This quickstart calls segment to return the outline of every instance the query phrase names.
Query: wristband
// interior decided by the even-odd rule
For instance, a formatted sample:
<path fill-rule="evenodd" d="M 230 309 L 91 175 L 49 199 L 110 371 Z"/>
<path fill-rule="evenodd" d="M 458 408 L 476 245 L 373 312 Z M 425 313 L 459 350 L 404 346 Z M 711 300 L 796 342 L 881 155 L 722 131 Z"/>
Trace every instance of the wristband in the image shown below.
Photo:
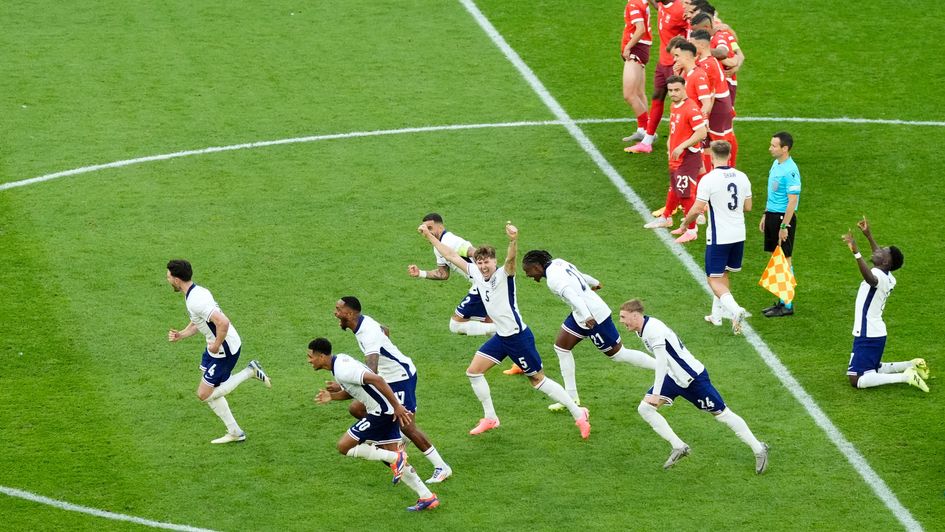
<path fill-rule="evenodd" d="M 786 229 L 789 227 L 786 224 L 782 223 L 781 225 L 780 223 L 780 228 L 782 229 Z"/>
<path fill-rule="evenodd" d="M 857 251 L 858 252 L 854 253 L 853 257 L 858 260 L 862 258 L 862 257 L 861 253 Z"/>
<path fill-rule="evenodd" d="M 419 270 L 418 278 L 424 279 L 422 278 L 427 278 L 427 271 L 421 270 L 420 272 Z"/>

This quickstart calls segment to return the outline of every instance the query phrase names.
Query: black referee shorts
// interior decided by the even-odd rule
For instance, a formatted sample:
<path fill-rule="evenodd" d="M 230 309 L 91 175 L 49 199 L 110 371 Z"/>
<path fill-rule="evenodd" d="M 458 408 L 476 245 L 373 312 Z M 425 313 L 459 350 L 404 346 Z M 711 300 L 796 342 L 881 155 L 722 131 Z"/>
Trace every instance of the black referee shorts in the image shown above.
<path fill-rule="evenodd" d="M 776 249 L 779 243 L 779 238 L 780 226 L 783 220 L 784 213 L 765 211 L 764 251 L 771 253 Z M 792 257 L 793 248 L 797 223 L 797 215 L 795 211 L 788 229 L 788 235 L 786 240 L 780 244 L 784 255 L 788 258 Z"/>

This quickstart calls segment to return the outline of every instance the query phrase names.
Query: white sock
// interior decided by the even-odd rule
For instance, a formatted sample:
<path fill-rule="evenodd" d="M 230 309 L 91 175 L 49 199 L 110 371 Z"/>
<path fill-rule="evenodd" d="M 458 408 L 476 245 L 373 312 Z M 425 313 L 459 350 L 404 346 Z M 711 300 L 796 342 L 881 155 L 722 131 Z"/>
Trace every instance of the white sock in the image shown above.
<path fill-rule="evenodd" d="M 857 384 L 857 388 L 864 389 L 862 388 L 874 387 L 889 384 L 909 382 L 908 381 L 903 373 L 867 373 L 859 377 Z"/>
<path fill-rule="evenodd" d="M 641 142 L 648 145 L 652 145 L 654 143 L 655 139 L 655 135 L 652 135 L 646 134 Z"/>
<path fill-rule="evenodd" d="M 464 334 L 469 336 L 490 335 L 495 333 L 495 324 L 477 321 L 473 320 L 461 322 L 451 319 L 450 320 L 449 328 L 451 332 L 458 334 Z"/>
<path fill-rule="evenodd" d="M 658 413 L 657 408 L 642 400 L 638 408 L 638 412 L 641 416 L 653 429 L 660 437 L 669 442 L 674 449 L 679 449 L 687 446 L 675 433 L 663 416 Z"/>
<path fill-rule="evenodd" d="M 472 387 L 475 394 L 483 406 L 484 414 L 485 418 L 497 420 L 498 418 L 493 406 L 489 385 L 483 374 L 471 374 L 467 373 Z"/>
<path fill-rule="evenodd" d="M 243 382 L 253 376 L 255 372 L 252 368 L 248 367 L 235 374 L 233 374 L 225 381 L 216 387 L 210 398 L 214 399 L 222 397 L 230 393 Z"/>
<path fill-rule="evenodd" d="M 358 458 L 373 461 L 382 461 L 388 463 L 394 463 L 397 459 L 397 453 L 393 451 L 388 450 L 364 443 L 362 443 L 348 450 L 346 456 Z"/>
<path fill-rule="evenodd" d="M 646 353 L 638 350 L 632 350 L 622 346 L 620 351 L 609 358 L 616 362 L 620 362 L 629 364 L 646 369 L 655 370 L 655 359 Z"/>
<path fill-rule="evenodd" d="M 741 307 L 737 304 L 730 292 L 719 297 L 720 302 L 724 310 L 732 316 L 736 316 L 741 311 Z"/>
<path fill-rule="evenodd" d="M 645 135 L 646 129 L 642 127 L 638 127 L 637 132 L 637 133 L 641 133 Z"/>
<path fill-rule="evenodd" d="M 433 445 L 427 451 L 423 452 L 424 456 L 428 459 L 433 466 L 444 469 L 450 469 L 450 468 L 441 457 L 439 453 Z"/>
<path fill-rule="evenodd" d="M 563 349 L 555 345 L 554 349 L 558 357 L 560 368 L 566 391 L 576 402 L 578 395 L 576 383 L 576 368 L 572 351 Z"/>
<path fill-rule="evenodd" d="M 567 407 L 575 420 L 581 419 L 584 415 L 583 411 L 568 394 L 561 385 L 549 378 L 545 377 L 542 381 L 535 386 L 535 389 L 541 391 L 557 402 Z"/>
<path fill-rule="evenodd" d="M 910 361 L 906 361 L 902 362 L 898 362 L 882 363 L 880 367 L 877 371 L 880 373 L 884 374 L 901 373 L 910 368 L 914 368 L 914 364 Z"/>
<path fill-rule="evenodd" d="M 743 419 L 729 409 L 727 407 L 721 414 L 715 417 L 716 420 L 728 426 L 736 435 L 740 439 L 751 448 L 755 454 L 761 453 L 764 449 L 761 443 L 753 434 Z"/>
<path fill-rule="evenodd" d="M 720 320 L 724 317 L 723 314 L 723 307 L 720 300 L 717 296 L 713 296 L 713 300 L 712 307 L 711 316 L 713 320 Z"/>
<path fill-rule="evenodd" d="M 237 423 L 231 412 L 228 403 L 224 397 L 219 397 L 215 398 L 211 397 L 205 401 L 211 409 L 224 423 L 229 433 L 234 434 L 239 434 L 243 432 Z"/>
<path fill-rule="evenodd" d="M 416 492 L 419 498 L 424 499 L 431 497 L 432 493 L 426 485 L 422 481 L 417 474 L 413 466 L 408 466 L 404 471 L 401 478 L 402 482 Z"/>

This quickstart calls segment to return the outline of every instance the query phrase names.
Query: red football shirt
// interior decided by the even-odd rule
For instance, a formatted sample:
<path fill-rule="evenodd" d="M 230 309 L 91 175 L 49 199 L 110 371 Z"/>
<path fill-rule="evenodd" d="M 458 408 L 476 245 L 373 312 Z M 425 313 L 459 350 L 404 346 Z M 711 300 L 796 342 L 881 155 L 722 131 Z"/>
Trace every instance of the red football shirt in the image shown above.
<path fill-rule="evenodd" d="M 717 30 L 713 36 L 710 45 L 713 49 L 721 47 L 727 51 L 727 58 L 731 58 L 735 56 L 735 52 L 739 47 L 737 41 L 732 33 L 726 30 Z M 728 74 L 726 71 L 725 78 L 733 82 L 737 79 L 735 74 Z"/>
<path fill-rule="evenodd" d="M 658 9 L 658 28 L 660 40 L 660 53 L 659 64 L 667 66 L 672 65 L 674 61 L 673 56 L 664 49 L 674 36 L 686 36 L 689 26 L 685 16 L 685 12 L 682 0 L 675 0 L 669 4 L 657 3 Z"/>
<path fill-rule="evenodd" d="M 693 100 L 688 98 L 684 101 L 670 106 L 670 135 L 668 143 L 670 155 L 679 146 L 692 136 L 697 129 L 707 127 L 706 121 L 701 112 L 700 106 Z M 682 163 L 682 157 L 669 160 L 669 169 L 677 169 Z M 687 149 L 694 153 L 699 153 L 703 150 L 700 142 L 694 146 Z"/>
<path fill-rule="evenodd" d="M 694 101 L 701 108 L 705 100 L 712 97 L 713 91 L 708 76 L 705 71 L 697 65 L 697 66 L 684 75 L 686 81 L 685 85 L 687 96 L 690 100 Z"/>
<path fill-rule="evenodd" d="M 705 58 L 697 60 L 697 65 L 706 72 L 709 81 L 710 87 L 716 99 L 724 98 L 729 95 L 729 86 L 725 79 L 723 68 L 718 60 L 711 55 Z"/>
<path fill-rule="evenodd" d="M 644 32 L 639 41 L 640 44 L 652 44 L 652 38 L 650 26 L 650 22 L 649 5 L 646 0 L 629 0 L 625 8 L 624 13 L 625 27 L 623 33 L 621 48 L 621 52 L 623 51 L 636 29 L 635 24 L 639 22 L 643 24 L 644 28 Z"/>

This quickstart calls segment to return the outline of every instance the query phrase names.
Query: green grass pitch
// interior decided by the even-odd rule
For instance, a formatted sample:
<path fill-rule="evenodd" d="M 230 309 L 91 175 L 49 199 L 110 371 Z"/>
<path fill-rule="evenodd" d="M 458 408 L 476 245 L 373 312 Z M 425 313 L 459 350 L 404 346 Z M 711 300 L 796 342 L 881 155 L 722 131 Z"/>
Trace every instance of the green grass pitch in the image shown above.
<path fill-rule="evenodd" d="M 0 192 L 0 484 L 89 507 L 159 521 L 222 530 L 488 529 L 895 530 L 900 523 L 745 341 L 702 322 L 710 301 L 562 126 L 545 125 L 346 138 L 214 153 L 105 169 Z M 6 4 L 0 16 L 6 73 L 0 80 L 0 184 L 111 161 L 203 148 L 305 136 L 429 126 L 551 120 L 555 118 L 459 2 L 449 0 L 193 3 L 28 2 Z M 943 246 L 938 241 L 942 126 L 792 122 L 738 121 L 739 165 L 752 178 L 756 209 L 750 216 L 745 268 L 734 280 L 734 296 L 757 315 L 749 322 L 925 530 L 945 530 L 944 402 L 939 389 Z M 639 369 L 613 365 L 587 344 L 574 349 L 582 398 L 592 411 L 593 436 L 582 442 L 568 416 L 546 412 L 547 398 L 495 370 L 488 375 L 502 428 L 475 439 L 465 434 L 482 413 L 463 372 L 481 339 L 450 335 L 446 321 L 467 285 L 414 281 L 405 272 L 410 262 L 432 269 L 432 252 L 414 228 L 429 211 L 442 212 L 450 229 L 476 242 L 506 247 L 502 224 L 512 219 L 521 230 L 520 249 L 545 248 L 601 279 L 611 308 L 634 296 L 677 331 L 710 371 L 724 398 L 772 448 L 770 472 L 756 477 L 751 453 L 727 428 L 682 402 L 663 412 L 694 454 L 669 472 L 660 468 L 670 449 L 637 415 L 636 406 L 653 379 Z M 942 122 L 937 62 L 945 49 L 933 23 L 944 13 L 938 2 L 777 4 L 760 0 L 718 0 L 720 13 L 737 31 L 748 59 L 740 77 L 740 117 L 858 117 Z M 311 372 L 304 349 L 313 336 L 328 335 L 338 351 L 359 355 L 353 335 L 340 331 L 331 311 L 338 296 L 356 294 L 419 368 L 419 420 L 456 475 L 437 490 L 443 506 L 424 515 L 405 514 L 414 497 L 378 465 L 337 455 L 333 445 L 351 422 L 344 405 L 316 406 L 311 398 L 328 375 Z M 570 115 L 578 119 L 629 117 L 620 95 L 622 2 L 482 0 L 477 4 Z M 885 313 L 890 332 L 886 360 L 925 357 L 933 371 L 930 395 L 904 385 L 855 391 L 844 377 L 858 273 L 839 236 L 867 214 L 881 243 L 901 246 L 906 260 Z M 258 357 L 275 380 L 271 391 L 250 380 L 228 398 L 248 442 L 221 448 L 207 444 L 225 430 L 217 418 L 194 398 L 201 341 L 168 344 L 165 331 L 187 323 L 182 300 L 165 284 L 164 263 L 175 256 L 193 261 L 196 281 L 210 288 L 244 339 L 243 361 Z M 770 135 L 781 128 L 793 132 L 804 185 L 795 262 L 799 284 L 796 316 L 766 321 L 757 311 L 773 299 L 756 284 L 766 260 L 755 224 L 763 207 Z M 653 209 L 665 195 L 665 155 L 629 158 L 621 150 L 627 123 L 582 124 L 590 139 Z M 129 530 L 141 527 L 0 496 L 0 528 L 15 530 Z M 519 305 L 537 340 L 549 377 L 561 379 L 551 345 L 566 309 L 557 297 L 519 274 Z M 432 468 L 416 451 L 411 460 L 425 479 Z M 702 239 L 686 248 L 701 265 Z M 633 334 L 622 334 L 627 346 L 641 348 Z"/>

